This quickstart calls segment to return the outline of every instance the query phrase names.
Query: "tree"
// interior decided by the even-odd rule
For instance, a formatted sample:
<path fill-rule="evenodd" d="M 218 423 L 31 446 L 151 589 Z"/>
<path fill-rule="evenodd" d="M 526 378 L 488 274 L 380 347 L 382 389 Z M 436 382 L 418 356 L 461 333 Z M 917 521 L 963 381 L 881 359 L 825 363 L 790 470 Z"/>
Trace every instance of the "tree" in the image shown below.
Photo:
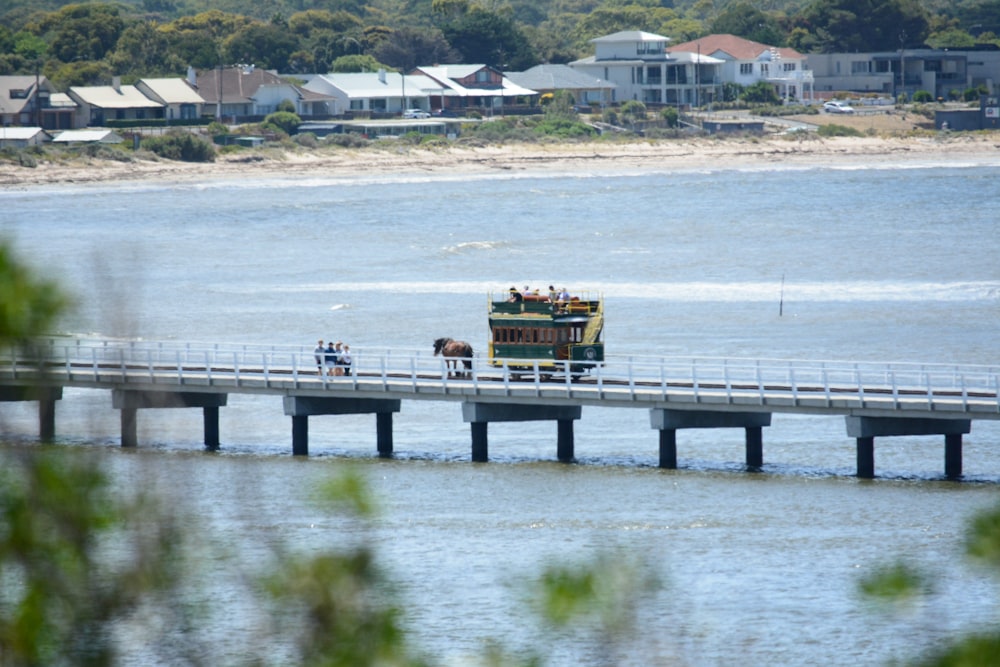
<path fill-rule="evenodd" d="M 402 28 L 393 33 L 392 38 L 381 43 L 374 51 L 374 55 L 377 60 L 404 72 L 408 72 L 420 65 L 443 63 L 455 63 L 460 61 L 460 55 L 453 49 L 438 28 Z"/>
<path fill-rule="evenodd" d="M 944 49 L 948 48 L 957 49 L 974 47 L 976 43 L 976 39 L 970 34 L 964 30 L 956 28 L 951 28 L 943 31 L 932 33 L 926 40 L 927 46 L 937 49 Z"/>
<path fill-rule="evenodd" d="M 481 63 L 503 70 L 521 70 L 529 68 L 535 64 L 534 57 L 530 50 L 527 39 L 513 21 L 508 17 L 474 6 L 457 21 L 443 25 L 442 30 L 446 39 L 461 55 L 465 63 Z"/>
<path fill-rule="evenodd" d="M 124 28 L 124 23 L 117 6 L 102 3 L 68 5 L 47 17 L 42 23 L 42 31 L 54 33 L 51 45 L 51 52 L 63 62 L 71 62 L 75 60 L 100 60 L 112 50 Z"/>
<path fill-rule="evenodd" d="M 759 10 L 747 2 L 741 0 L 725 8 L 711 23 L 709 29 L 710 33 L 730 34 L 771 46 L 785 46 L 785 34 L 778 22 L 774 17 Z"/>
<path fill-rule="evenodd" d="M 184 64 L 171 52 L 169 40 L 165 34 L 157 29 L 156 23 L 148 22 L 139 22 L 125 29 L 114 50 L 108 57 L 108 62 L 117 74 L 128 74 L 133 73 L 138 77 L 149 77 L 180 72 L 184 71 Z"/>
<path fill-rule="evenodd" d="M 360 72 L 375 72 L 381 69 L 390 69 L 376 60 L 373 56 L 367 55 L 349 55 L 339 57 L 332 62 L 330 66 L 330 71 L 337 73 Z"/>
<path fill-rule="evenodd" d="M 928 33 L 929 25 L 927 13 L 916 0 L 815 0 L 802 12 L 802 20 L 816 37 L 819 50 L 824 53 L 878 51 L 893 50 L 913 44 L 922 44 Z"/>
<path fill-rule="evenodd" d="M 298 40 L 285 29 L 272 23 L 255 22 L 243 28 L 223 42 L 223 53 L 229 63 L 255 64 L 267 69 L 287 71 L 291 54 L 300 49 Z"/>
<path fill-rule="evenodd" d="M 770 105 L 779 104 L 781 101 L 776 92 L 774 86 L 764 81 L 759 81 L 743 89 L 742 98 L 747 104 Z"/>

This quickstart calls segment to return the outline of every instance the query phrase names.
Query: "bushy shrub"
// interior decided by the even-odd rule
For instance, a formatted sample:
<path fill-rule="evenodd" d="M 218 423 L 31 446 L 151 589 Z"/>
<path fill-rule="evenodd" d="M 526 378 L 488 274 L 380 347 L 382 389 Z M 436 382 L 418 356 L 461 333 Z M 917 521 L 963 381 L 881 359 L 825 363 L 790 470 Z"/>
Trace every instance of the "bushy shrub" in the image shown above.
<path fill-rule="evenodd" d="M 325 140 L 326 144 L 347 148 L 356 148 L 369 145 L 370 140 L 360 134 L 354 133 L 345 133 L 343 134 L 332 134 L 327 136 Z"/>
<path fill-rule="evenodd" d="M 672 107 L 664 107 L 660 112 L 660 117 L 665 120 L 669 128 L 676 128 L 679 123 L 679 114 L 676 108 Z"/>
<path fill-rule="evenodd" d="M 534 132 L 539 135 L 566 139 L 570 138 L 577 139 L 593 136 L 597 132 L 590 126 L 581 122 L 560 118 L 547 118 L 533 128 Z"/>
<path fill-rule="evenodd" d="M 293 137 L 293 141 L 298 145 L 307 148 L 313 149 L 319 147 L 319 142 L 315 134 L 308 131 L 307 133 L 297 134 Z"/>
<path fill-rule="evenodd" d="M 302 121 L 300 117 L 294 113 L 283 111 L 279 111 L 270 114 L 265 117 L 262 124 L 266 128 L 273 128 L 290 135 L 295 133 Z"/>
<path fill-rule="evenodd" d="M 915 103 L 929 103 L 934 100 L 933 96 L 929 91 L 923 90 L 917 90 L 913 95 L 911 100 Z"/>
<path fill-rule="evenodd" d="M 862 132 L 854 128 L 836 124 L 827 124 L 819 126 L 817 133 L 823 137 L 848 137 L 863 136 Z"/>
<path fill-rule="evenodd" d="M 214 162 L 216 153 L 211 143 L 182 130 L 175 130 L 165 135 L 145 138 L 142 142 L 142 147 L 163 158 L 167 159 L 190 162 Z"/>

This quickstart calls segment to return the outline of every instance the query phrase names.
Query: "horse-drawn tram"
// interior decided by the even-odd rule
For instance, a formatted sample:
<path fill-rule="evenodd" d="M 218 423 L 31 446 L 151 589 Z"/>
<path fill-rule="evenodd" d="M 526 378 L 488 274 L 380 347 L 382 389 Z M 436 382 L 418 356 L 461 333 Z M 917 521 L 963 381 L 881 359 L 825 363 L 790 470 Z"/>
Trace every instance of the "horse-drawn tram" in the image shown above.
<path fill-rule="evenodd" d="M 553 374 L 568 372 L 579 375 L 604 362 L 603 323 L 603 300 L 599 294 L 595 299 L 586 294 L 554 299 L 546 295 L 504 293 L 499 297 L 489 296 L 489 324 L 490 332 L 489 357 L 491 365 L 499 367 L 505 365 L 511 370 L 548 371 Z"/>

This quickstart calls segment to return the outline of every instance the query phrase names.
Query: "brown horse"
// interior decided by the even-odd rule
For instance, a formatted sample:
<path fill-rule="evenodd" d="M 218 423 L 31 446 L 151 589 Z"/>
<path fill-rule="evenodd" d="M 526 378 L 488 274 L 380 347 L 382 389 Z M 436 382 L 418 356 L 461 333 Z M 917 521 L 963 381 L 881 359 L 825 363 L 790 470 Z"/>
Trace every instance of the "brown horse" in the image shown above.
<path fill-rule="evenodd" d="M 449 377 L 451 377 L 453 368 L 455 377 L 463 377 L 467 375 L 471 375 L 473 348 L 469 343 L 462 341 L 457 341 L 450 338 L 439 338 L 434 341 L 434 356 L 440 354 L 444 357 Z M 459 359 L 463 361 L 466 371 L 465 373 L 458 371 L 458 363 Z"/>

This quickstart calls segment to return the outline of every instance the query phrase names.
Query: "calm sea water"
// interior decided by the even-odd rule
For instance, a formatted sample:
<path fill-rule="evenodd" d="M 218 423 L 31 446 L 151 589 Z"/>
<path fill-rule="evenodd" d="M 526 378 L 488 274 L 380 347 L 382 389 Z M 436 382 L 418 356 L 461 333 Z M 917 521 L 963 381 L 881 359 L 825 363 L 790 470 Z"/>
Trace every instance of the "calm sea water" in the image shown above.
<path fill-rule="evenodd" d="M 458 176 L 259 178 L 191 184 L 88 185 L 0 191 L 0 232 L 17 251 L 77 295 L 78 308 L 65 321 L 66 332 L 190 341 L 311 345 L 319 338 L 344 340 L 362 354 L 367 346 L 425 350 L 443 334 L 486 348 L 486 293 L 524 284 L 604 292 L 608 354 L 752 357 L 997 364 L 1000 360 L 1000 235 L 1000 159 L 993 165 L 872 164 L 859 169 L 768 169 Z M 497 424 L 490 428 L 490 464 L 470 464 L 470 434 L 455 403 L 407 403 L 394 421 L 396 460 L 374 460 L 374 421 L 370 416 L 313 418 L 308 461 L 290 457 L 291 426 L 276 399 L 232 396 L 221 416 L 222 454 L 203 454 L 200 411 L 142 411 L 139 452 L 120 451 L 118 415 L 105 392 L 67 391 L 57 413 L 61 443 L 97 450 L 122 485 L 146 478 L 194 507 L 217 537 L 252 563 L 276 540 L 308 551 L 337 545 L 342 528 L 309 505 L 306 490 L 350 463 L 364 471 L 384 508 L 373 534 L 381 556 L 399 587 L 415 639 L 443 664 L 464 664 L 490 639 L 551 647 L 552 665 L 592 664 L 586 644 L 544 634 L 523 604 L 523 583 L 552 560 L 577 561 L 609 549 L 623 549 L 652 564 L 667 587 L 643 606 L 631 642 L 620 648 L 620 662 L 632 664 L 877 664 L 906 657 L 1000 613 L 994 584 L 962 559 L 960 541 L 969 516 L 1000 498 L 1000 422 L 977 421 L 965 442 L 965 483 L 943 482 L 943 438 L 884 438 L 876 441 L 876 481 L 854 479 L 855 451 L 842 419 L 778 415 L 764 434 L 764 472 L 744 474 L 742 431 L 682 431 L 678 439 L 679 471 L 657 470 L 657 439 L 645 411 L 586 409 L 575 428 L 578 465 L 555 464 L 555 427 L 549 423 Z M 935 595 L 900 617 L 874 611 L 855 593 L 858 575 L 902 556 L 939 573 Z M 0 425 L 11 440 L 32 440 L 38 425 L 32 406 L 2 405 Z M 239 663 L 242 626 L 234 620 L 211 645 L 222 663 Z"/>

